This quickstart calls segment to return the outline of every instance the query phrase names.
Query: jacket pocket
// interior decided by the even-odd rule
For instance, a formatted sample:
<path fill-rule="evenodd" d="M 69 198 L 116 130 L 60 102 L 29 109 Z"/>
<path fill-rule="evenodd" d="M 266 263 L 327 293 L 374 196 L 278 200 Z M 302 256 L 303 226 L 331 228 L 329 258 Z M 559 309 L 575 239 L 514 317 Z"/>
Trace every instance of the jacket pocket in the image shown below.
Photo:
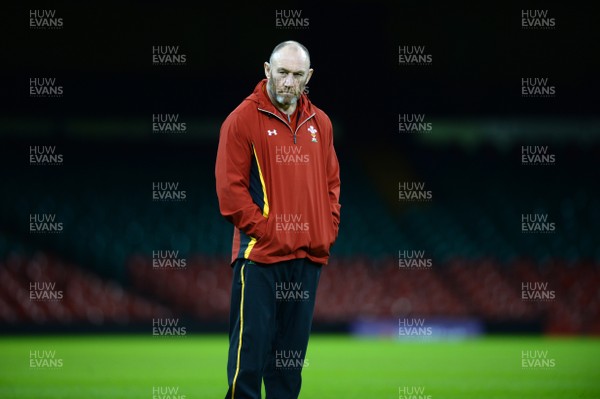
<path fill-rule="evenodd" d="M 329 217 L 325 216 L 323 218 L 323 223 L 320 227 L 319 231 L 314 233 L 311 245 L 311 249 L 310 251 L 311 255 L 318 257 L 327 257 L 330 253 L 330 249 L 336 239 L 335 228 L 331 214 Z"/>
<path fill-rule="evenodd" d="M 292 251 L 289 239 L 286 239 L 284 231 L 278 231 L 275 217 L 269 216 L 267 219 L 267 223 L 265 233 L 256 243 L 255 250 L 259 252 L 262 256 L 269 257 L 275 257 L 289 255 Z"/>

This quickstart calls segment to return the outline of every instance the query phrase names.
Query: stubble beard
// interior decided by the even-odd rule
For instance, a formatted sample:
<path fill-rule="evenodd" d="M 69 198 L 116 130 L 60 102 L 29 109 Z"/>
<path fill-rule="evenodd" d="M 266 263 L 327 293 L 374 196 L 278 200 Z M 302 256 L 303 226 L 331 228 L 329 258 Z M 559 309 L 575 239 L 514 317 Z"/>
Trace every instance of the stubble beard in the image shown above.
<path fill-rule="evenodd" d="M 293 105 L 297 104 L 299 98 L 294 93 L 290 93 L 291 96 L 287 96 L 283 94 L 278 94 L 275 85 L 275 80 L 272 76 L 268 81 L 267 85 L 267 89 L 271 97 L 274 98 L 278 105 L 286 108 Z"/>

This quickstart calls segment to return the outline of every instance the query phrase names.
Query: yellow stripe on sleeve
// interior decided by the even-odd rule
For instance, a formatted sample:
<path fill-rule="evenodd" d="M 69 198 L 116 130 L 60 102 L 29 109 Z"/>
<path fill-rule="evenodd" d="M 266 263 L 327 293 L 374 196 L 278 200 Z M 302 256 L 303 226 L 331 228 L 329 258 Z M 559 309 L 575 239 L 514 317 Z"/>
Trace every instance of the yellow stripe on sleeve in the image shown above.
<path fill-rule="evenodd" d="M 263 200 L 264 204 L 262 213 L 265 218 L 267 218 L 269 214 L 269 205 L 266 186 L 256 151 L 256 149 L 253 144 L 253 151 L 257 166 L 258 170 L 263 193 Z M 251 252 L 253 248 L 256 243 L 256 238 L 252 237 L 246 248 L 244 252 L 244 258 L 248 259 Z"/>

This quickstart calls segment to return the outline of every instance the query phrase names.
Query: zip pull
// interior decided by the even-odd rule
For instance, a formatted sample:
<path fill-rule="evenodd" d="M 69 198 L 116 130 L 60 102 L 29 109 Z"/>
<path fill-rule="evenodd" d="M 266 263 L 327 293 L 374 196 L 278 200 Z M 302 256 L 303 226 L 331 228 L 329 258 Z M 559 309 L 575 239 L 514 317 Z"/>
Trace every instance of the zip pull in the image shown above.
<path fill-rule="evenodd" d="M 296 144 L 296 134 L 295 132 L 293 136 L 294 138 L 294 144 Z"/>

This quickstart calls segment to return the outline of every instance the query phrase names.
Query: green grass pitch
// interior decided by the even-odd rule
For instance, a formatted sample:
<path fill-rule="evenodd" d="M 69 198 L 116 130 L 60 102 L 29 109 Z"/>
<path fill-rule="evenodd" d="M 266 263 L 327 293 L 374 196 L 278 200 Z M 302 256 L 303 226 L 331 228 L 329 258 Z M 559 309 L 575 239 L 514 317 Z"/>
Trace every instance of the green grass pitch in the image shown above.
<path fill-rule="evenodd" d="M 540 399 L 600 398 L 600 340 L 580 338 L 491 337 L 458 341 L 422 342 L 405 342 L 383 339 L 360 339 L 344 336 L 312 335 L 308 352 L 301 399 L 377 399 L 392 398 L 443 399 L 462 398 L 492 399 L 497 398 Z M 223 335 L 190 335 L 178 338 L 154 337 L 147 335 L 102 336 L 64 335 L 53 336 L 0 337 L 0 398 L 64 399 L 121 398 L 222 399 L 226 391 L 226 366 L 227 337 Z M 533 362 L 534 367 L 522 368 L 522 352 L 546 355 L 544 362 Z M 41 367 L 31 367 L 31 352 L 42 355 Z"/>

